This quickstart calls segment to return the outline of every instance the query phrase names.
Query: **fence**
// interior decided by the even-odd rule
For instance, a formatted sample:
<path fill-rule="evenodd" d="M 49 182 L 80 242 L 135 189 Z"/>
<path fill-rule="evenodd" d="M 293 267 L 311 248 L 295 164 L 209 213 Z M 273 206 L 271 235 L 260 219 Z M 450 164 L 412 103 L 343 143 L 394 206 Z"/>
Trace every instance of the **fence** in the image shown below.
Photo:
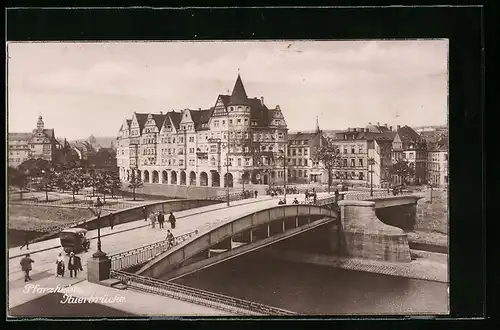
<path fill-rule="evenodd" d="M 10 204 L 17 205 L 25 205 L 48 206 L 55 206 L 78 207 L 83 208 L 92 207 L 94 202 L 91 200 L 83 201 L 79 200 L 73 201 L 73 199 L 67 199 L 51 200 L 47 201 L 43 198 L 30 198 L 21 200 L 9 201 Z M 119 210 L 131 207 L 133 204 L 119 202 L 113 203 L 109 203 L 107 200 L 104 204 L 103 208 L 109 210 Z"/>
<path fill-rule="evenodd" d="M 173 244 L 169 244 L 168 240 L 164 240 L 138 248 L 133 249 L 110 256 L 111 262 L 111 270 L 121 270 L 133 267 L 139 265 L 143 264 L 176 245 L 184 241 L 197 234 L 198 230 L 191 232 L 187 233 L 174 238 Z"/>
<path fill-rule="evenodd" d="M 276 315 L 280 316 L 295 315 L 295 313 L 281 309 L 257 303 L 206 291 L 156 279 L 128 273 L 121 271 L 111 270 L 110 274 L 111 278 L 117 279 L 128 286 L 134 289 L 192 303 L 209 307 L 239 315 Z"/>
<path fill-rule="evenodd" d="M 373 195 L 372 197 L 369 191 L 353 191 L 346 194 L 345 195 L 344 199 L 347 200 L 368 200 L 380 198 L 384 198 L 394 196 L 392 192 L 382 191 L 373 191 Z M 397 194 L 398 195 L 411 195 L 414 193 L 410 191 L 404 191 Z"/>

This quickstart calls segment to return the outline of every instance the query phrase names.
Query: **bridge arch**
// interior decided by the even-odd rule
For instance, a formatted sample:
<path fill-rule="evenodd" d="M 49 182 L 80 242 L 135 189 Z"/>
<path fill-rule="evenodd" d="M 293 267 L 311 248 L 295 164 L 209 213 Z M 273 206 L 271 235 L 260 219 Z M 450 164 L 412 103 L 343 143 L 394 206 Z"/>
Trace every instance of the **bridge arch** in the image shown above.
<path fill-rule="evenodd" d="M 211 250 L 218 249 L 226 250 L 216 257 L 218 262 L 255 250 L 259 248 L 326 224 L 337 221 L 337 213 L 325 207 L 310 205 L 285 205 L 269 208 L 256 212 L 247 214 L 231 220 L 207 231 L 200 233 L 192 239 L 182 243 L 154 258 L 143 266 L 136 274 L 157 278 L 166 276 L 170 279 L 186 275 L 186 274 L 211 265 Z M 249 242 L 233 247 L 233 239 L 246 236 Z"/>

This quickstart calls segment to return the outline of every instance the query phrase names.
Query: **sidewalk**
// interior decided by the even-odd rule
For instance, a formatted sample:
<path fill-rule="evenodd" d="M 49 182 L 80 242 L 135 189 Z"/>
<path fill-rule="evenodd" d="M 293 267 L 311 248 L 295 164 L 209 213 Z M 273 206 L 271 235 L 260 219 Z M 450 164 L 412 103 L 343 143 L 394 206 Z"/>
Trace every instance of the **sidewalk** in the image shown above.
<path fill-rule="evenodd" d="M 91 297 L 102 298 L 117 298 L 117 302 L 113 303 L 109 302 L 107 306 L 133 314 L 140 316 L 159 316 L 168 317 L 191 316 L 232 316 L 230 313 L 213 308 L 195 304 L 159 295 L 142 292 L 129 289 L 123 290 L 107 287 L 86 281 L 82 281 L 72 287 L 69 295 L 76 297 L 87 298 Z"/>
<path fill-rule="evenodd" d="M 54 238 L 48 240 L 37 242 L 30 244 L 30 250 L 21 250 L 17 247 L 9 248 L 9 259 L 22 257 L 27 253 L 34 254 L 52 249 L 59 248 L 60 246 L 60 238 Z M 101 228 L 101 237 L 112 235 L 131 230 L 144 227 L 150 226 L 149 220 L 147 223 L 142 219 L 122 224 L 116 225 L 112 231 L 109 227 Z M 226 203 L 217 204 L 181 211 L 175 212 L 177 219 L 210 211 L 227 208 Z M 272 198 L 268 196 L 263 196 L 256 199 L 248 199 L 232 202 L 231 203 L 231 207 L 264 200 Z M 87 237 L 91 239 L 97 239 L 97 230 L 92 230 L 87 233 Z"/>

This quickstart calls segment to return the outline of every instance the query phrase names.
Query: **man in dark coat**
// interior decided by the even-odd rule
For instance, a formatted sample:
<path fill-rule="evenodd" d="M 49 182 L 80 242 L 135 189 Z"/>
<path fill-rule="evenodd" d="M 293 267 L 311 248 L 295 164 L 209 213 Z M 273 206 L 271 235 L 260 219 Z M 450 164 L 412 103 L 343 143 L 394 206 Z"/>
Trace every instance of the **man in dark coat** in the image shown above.
<path fill-rule="evenodd" d="M 258 195 L 258 194 L 257 190 L 255 190 L 254 195 L 256 199 Z"/>
<path fill-rule="evenodd" d="M 158 217 L 159 226 L 160 228 L 164 228 L 165 216 L 164 218 L 163 212 L 160 211 L 158 216 L 157 219 Z"/>
<path fill-rule="evenodd" d="M 29 242 L 30 238 L 28 233 L 25 233 L 24 238 L 24 242 L 20 249 L 21 251 L 25 245 L 26 247 L 26 249 L 29 250 Z"/>
<path fill-rule="evenodd" d="M 335 201 L 337 202 L 339 199 L 339 194 L 338 187 L 335 191 Z"/>
<path fill-rule="evenodd" d="M 176 219 L 174 215 L 173 216 L 173 212 L 170 212 L 169 221 L 171 225 L 171 229 L 175 229 Z"/>
<path fill-rule="evenodd" d="M 31 263 L 35 263 L 34 262 L 30 257 L 30 254 L 26 254 L 26 256 L 25 257 L 21 259 L 20 263 L 22 270 L 25 274 L 25 276 L 24 281 L 26 282 L 33 279 L 29 276 L 29 273 L 32 269 Z"/>
<path fill-rule="evenodd" d="M 112 230 L 114 226 L 115 215 L 112 213 L 110 213 L 109 217 L 109 221 L 110 229 Z"/>
<path fill-rule="evenodd" d="M 147 212 L 146 207 L 143 207 L 142 210 L 143 216 L 145 221 L 148 221 L 148 216 Z"/>
<path fill-rule="evenodd" d="M 73 277 L 73 273 L 75 278 L 77 276 L 78 271 L 83 271 L 82 264 L 81 266 L 81 261 L 80 257 L 76 256 L 75 255 L 72 251 L 70 254 L 70 256 L 68 262 L 68 269 L 70 272 L 70 277 Z"/>

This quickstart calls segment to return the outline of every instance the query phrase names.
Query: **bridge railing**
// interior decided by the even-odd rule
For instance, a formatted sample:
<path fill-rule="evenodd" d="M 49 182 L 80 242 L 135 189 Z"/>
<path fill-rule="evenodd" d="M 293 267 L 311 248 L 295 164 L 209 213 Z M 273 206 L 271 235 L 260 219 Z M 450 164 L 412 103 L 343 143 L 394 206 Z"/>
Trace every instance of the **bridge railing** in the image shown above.
<path fill-rule="evenodd" d="M 134 289 L 192 303 L 209 307 L 228 312 L 232 314 L 241 315 L 277 315 L 282 316 L 291 315 L 295 315 L 295 313 L 281 309 L 257 303 L 223 295 L 193 288 L 177 284 L 171 282 L 167 282 L 156 279 L 128 273 L 122 271 L 112 270 L 110 274 L 112 278 L 120 280 L 121 282 Z"/>
<path fill-rule="evenodd" d="M 198 234 L 198 230 L 175 237 L 172 245 L 166 240 L 159 241 L 148 245 L 126 251 L 110 256 L 111 262 L 111 270 L 121 270 L 143 264 L 176 245 L 179 244 L 197 234 Z"/>

